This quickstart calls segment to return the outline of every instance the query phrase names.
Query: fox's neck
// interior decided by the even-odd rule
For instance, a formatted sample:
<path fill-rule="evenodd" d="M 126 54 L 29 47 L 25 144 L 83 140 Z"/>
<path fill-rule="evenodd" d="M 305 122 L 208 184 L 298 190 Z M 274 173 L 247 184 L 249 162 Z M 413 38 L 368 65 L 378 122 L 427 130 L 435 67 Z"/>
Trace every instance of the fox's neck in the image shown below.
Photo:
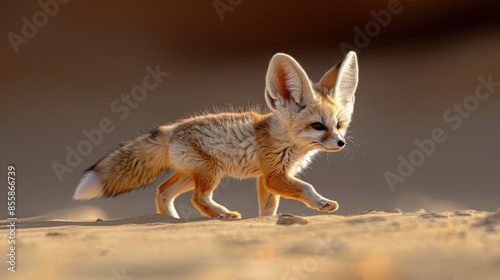
<path fill-rule="evenodd" d="M 279 117 L 275 114 L 271 114 L 268 118 L 269 118 L 269 130 L 272 137 L 278 144 L 290 146 L 296 145 L 295 144 L 290 134 L 289 129 L 287 129 L 287 125 L 282 122 Z"/>
<path fill-rule="evenodd" d="M 266 134 L 261 134 L 262 137 L 266 138 L 264 142 L 273 151 L 269 151 L 272 156 L 280 158 L 275 167 L 280 169 L 287 173 L 295 174 L 299 172 L 309 164 L 311 156 L 317 152 L 294 141 L 294 138 L 291 136 L 286 124 L 282 123 L 278 116 L 274 114 L 264 116 L 264 121 L 267 125 Z"/>

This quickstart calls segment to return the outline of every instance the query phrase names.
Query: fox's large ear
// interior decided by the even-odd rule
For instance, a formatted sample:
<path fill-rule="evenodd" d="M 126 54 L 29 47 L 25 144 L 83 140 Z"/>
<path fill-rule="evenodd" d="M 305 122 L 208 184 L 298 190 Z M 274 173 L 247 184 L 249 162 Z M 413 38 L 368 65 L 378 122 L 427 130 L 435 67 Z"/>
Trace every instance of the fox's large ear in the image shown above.
<path fill-rule="evenodd" d="M 305 72 L 298 63 L 289 55 L 279 53 L 274 55 L 270 62 L 266 77 L 266 87 L 265 94 L 266 102 L 270 109 L 273 111 L 285 109 L 290 110 L 293 112 L 299 112 L 314 100 L 315 98 L 311 83 Z"/>
<path fill-rule="evenodd" d="M 346 106 L 350 102 L 354 103 L 354 94 L 356 90 L 358 82 L 358 68 L 357 57 L 355 52 L 350 51 L 346 56 L 345 59 L 325 73 L 325 74 L 321 79 L 319 83 L 323 87 L 327 88 L 334 98 Z"/>

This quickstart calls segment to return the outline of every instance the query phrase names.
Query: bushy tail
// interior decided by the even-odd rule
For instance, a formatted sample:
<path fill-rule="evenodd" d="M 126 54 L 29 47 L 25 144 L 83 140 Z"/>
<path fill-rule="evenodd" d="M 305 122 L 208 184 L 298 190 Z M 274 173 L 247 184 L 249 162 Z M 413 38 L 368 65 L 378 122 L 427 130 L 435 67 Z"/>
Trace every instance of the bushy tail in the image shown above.
<path fill-rule="evenodd" d="M 137 188 L 151 183 L 165 171 L 169 169 L 170 165 L 168 154 L 168 144 L 164 132 L 159 128 L 154 128 L 152 131 L 124 144 L 118 149 L 110 153 L 87 170 L 76 189 L 73 198 L 79 200 L 87 200 L 92 198 L 114 196 Z"/>

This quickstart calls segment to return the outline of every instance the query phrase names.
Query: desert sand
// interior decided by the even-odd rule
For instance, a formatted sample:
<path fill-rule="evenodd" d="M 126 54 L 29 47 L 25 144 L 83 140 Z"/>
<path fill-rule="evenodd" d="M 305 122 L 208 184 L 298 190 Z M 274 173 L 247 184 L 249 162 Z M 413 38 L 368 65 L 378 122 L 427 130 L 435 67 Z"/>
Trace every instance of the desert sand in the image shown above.
<path fill-rule="evenodd" d="M 271 217 L 236 220 L 204 219 L 180 220 L 161 215 L 154 215 L 124 219 L 81 221 L 47 218 L 19 219 L 16 224 L 16 273 L 7 270 L 7 242 L 10 231 L 6 219 L 0 222 L 0 236 L 3 260 L 0 279 L 235 279 L 344 279 L 375 280 L 382 279 L 429 280 L 500 279 L 500 208 L 497 212 L 461 211 L 434 213 L 423 210 L 412 212 L 373 210 L 345 216 L 335 215 L 322 215 L 307 217 L 300 217 L 284 214 Z"/>

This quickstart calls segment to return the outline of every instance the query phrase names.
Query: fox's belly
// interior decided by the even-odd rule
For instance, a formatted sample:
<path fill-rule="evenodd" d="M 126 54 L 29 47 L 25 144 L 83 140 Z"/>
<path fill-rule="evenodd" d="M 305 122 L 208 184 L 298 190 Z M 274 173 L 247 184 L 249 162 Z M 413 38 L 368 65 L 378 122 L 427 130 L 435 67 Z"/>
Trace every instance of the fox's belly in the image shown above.
<path fill-rule="evenodd" d="M 241 178 L 257 177 L 261 174 L 259 162 L 256 154 L 254 149 L 240 149 L 222 153 L 218 153 L 217 157 L 219 160 L 225 173 L 230 177 Z"/>
<path fill-rule="evenodd" d="M 179 171 L 187 173 L 208 172 L 207 167 L 216 163 L 219 172 L 222 172 L 231 177 L 242 178 L 256 177 L 261 174 L 259 162 L 254 142 L 252 138 L 248 138 L 243 141 L 234 141 L 231 143 L 220 143 L 220 140 L 212 138 L 202 140 L 197 146 L 188 145 L 184 142 L 176 141 L 171 143 L 169 148 L 170 162 L 173 168 Z"/>
<path fill-rule="evenodd" d="M 258 165 L 254 164 L 226 164 L 226 166 L 224 166 L 224 171 L 228 176 L 236 178 L 246 178 L 257 177 L 261 175 L 260 167 Z"/>
<path fill-rule="evenodd" d="M 175 169 L 189 173 L 195 173 L 199 171 L 208 172 L 207 168 L 216 168 L 212 172 L 222 172 L 232 177 L 240 178 L 255 177 L 260 175 L 260 166 L 257 151 L 256 134 L 254 130 L 254 122 L 251 115 L 231 115 L 186 123 L 185 127 L 173 128 L 179 130 L 177 136 L 169 144 L 169 150 L 171 163 Z"/>

